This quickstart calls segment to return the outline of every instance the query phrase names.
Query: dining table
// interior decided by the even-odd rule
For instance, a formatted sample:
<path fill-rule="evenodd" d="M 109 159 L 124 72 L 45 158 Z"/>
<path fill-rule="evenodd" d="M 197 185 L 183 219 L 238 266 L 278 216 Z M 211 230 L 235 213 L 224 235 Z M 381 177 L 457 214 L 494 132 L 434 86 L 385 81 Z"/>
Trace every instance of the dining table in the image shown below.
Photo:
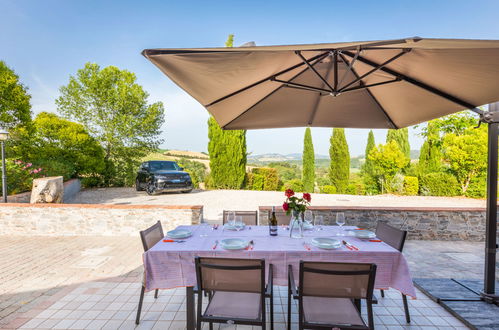
<path fill-rule="evenodd" d="M 292 265 L 297 279 L 300 260 L 311 261 L 373 263 L 377 265 L 375 289 L 387 289 L 392 288 L 415 299 L 416 295 L 407 261 L 402 253 L 378 239 L 363 239 L 356 237 L 355 232 L 359 228 L 351 226 L 327 226 L 313 227 L 309 230 L 303 230 L 303 238 L 291 238 L 287 226 L 279 226 L 278 236 L 269 236 L 269 226 L 246 226 L 240 230 L 230 230 L 223 226 L 202 225 L 179 226 L 178 229 L 188 229 L 192 234 L 189 238 L 173 239 L 166 237 L 143 254 L 145 286 L 146 291 L 186 287 L 186 297 L 187 329 L 195 329 L 195 317 L 194 288 L 197 284 L 194 260 L 196 256 L 207 257 L 250 258 L 265 259 L 266 264 L 273 264 L 273 285 L 288 286 L 288 265 Z M 226 238 L 239 238 L 253 242 L 247 248 L 236 250 L 227 250 L 219 243 Z M 334 249 L 322 249 L 313 244 L 312 240 L 318 237 L 327 237 L 347 242 Z"/>

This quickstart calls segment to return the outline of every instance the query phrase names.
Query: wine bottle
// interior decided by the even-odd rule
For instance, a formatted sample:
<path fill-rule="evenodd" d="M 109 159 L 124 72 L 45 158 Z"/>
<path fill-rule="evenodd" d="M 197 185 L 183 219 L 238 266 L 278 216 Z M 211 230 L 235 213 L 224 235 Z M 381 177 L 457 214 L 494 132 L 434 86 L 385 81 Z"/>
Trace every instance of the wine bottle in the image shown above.
<path fill-rule="evenodd" d="M 275 213 L 275 208 L 276 207 L 272 206 L 272 211 L 271 216 L 269 219 L 269 227 L 270 235 L 273 236 L 277 236 L 278 234 L 278 225 Z"/>

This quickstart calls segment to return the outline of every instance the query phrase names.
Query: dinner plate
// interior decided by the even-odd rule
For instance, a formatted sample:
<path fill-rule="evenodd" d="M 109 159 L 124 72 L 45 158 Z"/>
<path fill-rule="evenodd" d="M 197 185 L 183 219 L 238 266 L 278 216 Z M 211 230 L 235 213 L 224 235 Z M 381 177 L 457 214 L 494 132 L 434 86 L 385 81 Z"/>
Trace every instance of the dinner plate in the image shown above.
<path fill-rule="evenodd" d="M 224 225 L 224 229 L 228 230 L 232 230 L 234 231 L 238 230 L 242 230 L 246 227 L 245 226 L 244 224 L 238 226 L 227 223 L 225 224 Z"/>
<path fill-rule="evenodd" d="M 192 232 L 190 230 L 186 229 L 175 229 L 167 232 L 167 236 L 171 238 L 175 238 L 178 239 L 190 237 L 192 234 Z"/>
<path fill-rule="evenodd" d="M 353 230 L 351 231 L 352 235 L 359 238 L 366 239 L 375 238 L 376 236 L 377 235 L 373 232 L 368 230 L 358 229 L 360 230 Z"/>
<path fill-rule="evenodd" d="M 339 240 L 325 237 L 316 237 L 311 240 L 311 244 L 317 247 L 324 249 L 336 249 L 341 247 L 341 243 Z"/>
<path fill-rule="evenodd" d="M 222 248 L 229 250 L 235 250 L 244 249 L 248 246 L 249 242 L 249 241 L 244 239 L 238 238 L 229 238 L 225 239 L 222 239 L 220 243 Z"/>

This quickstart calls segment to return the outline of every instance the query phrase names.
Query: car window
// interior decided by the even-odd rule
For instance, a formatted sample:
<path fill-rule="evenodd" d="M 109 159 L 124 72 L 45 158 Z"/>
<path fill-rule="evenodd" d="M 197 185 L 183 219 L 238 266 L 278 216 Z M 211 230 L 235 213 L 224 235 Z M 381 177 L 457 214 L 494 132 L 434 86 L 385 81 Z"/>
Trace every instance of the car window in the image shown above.
<path fill-rule="evenodd" d="M 168 170 L 178 170 L 178 167 L 176 163 L 174 162 L 160 161 L 162 162 L 159 161 L 155 162 L 150 162 L 150 167 L 151 171 Z"/>

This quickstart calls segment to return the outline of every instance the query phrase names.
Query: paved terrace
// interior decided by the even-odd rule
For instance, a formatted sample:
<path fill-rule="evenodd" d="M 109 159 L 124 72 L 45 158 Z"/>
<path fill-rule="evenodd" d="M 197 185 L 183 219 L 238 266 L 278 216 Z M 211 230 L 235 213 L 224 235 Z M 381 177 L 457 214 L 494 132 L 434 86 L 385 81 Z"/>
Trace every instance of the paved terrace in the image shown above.
<path fill-rule="evenodd" d="M 103 237 L 0 237 L 0 328 L 7 329 L 25 328 L 36 329 L 135 329 L 134 320 L 142 277 L 141 253 L 142 249 L 139 238 Z M 405 251 L 414 277 L 437 277 L 482 278 L 483 243 L 424 241 L 407 241 Z M 420 293 L 417 300 L 409 301 L 412 318 L 411 326 L 406 325 L 403 315 L 402 304 L 399 293 L 391 290 L 375 309 L 377 329 L 393 328 L 426 329 L 463 329 L 464 325 L 439 306 Z M 158 300 L 154 301 L 152 293 L 146 295 L 141 324 L 137 329 L 185 329 L 185 305 L 184 288 L 161 291 Z M 286 291 L 278 289 L 279 294 L 276 298 L 276 329 L 285 329 Z M 293 320 L 297 322 L 297 314 L 293 314 Z M 238 329 L 249 328 L 238 325 Z M 232 328 L 224 325 L 220 328 Z"/>

